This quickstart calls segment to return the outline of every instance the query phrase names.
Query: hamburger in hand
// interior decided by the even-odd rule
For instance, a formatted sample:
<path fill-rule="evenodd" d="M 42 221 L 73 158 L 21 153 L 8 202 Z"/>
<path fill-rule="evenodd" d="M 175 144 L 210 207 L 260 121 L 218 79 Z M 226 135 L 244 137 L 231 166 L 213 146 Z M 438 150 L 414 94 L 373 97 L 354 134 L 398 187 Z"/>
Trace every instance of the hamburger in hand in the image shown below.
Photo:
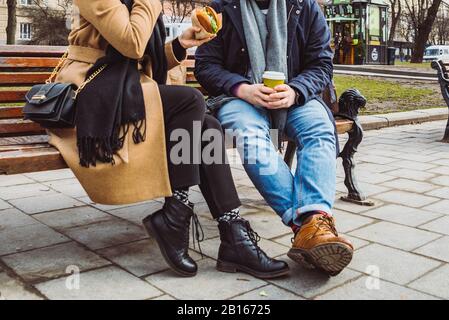
<path fill-rule="evenodd" d="M 196 33 L 196 39 L 198 40 L 205 39 L 217 34 L 222 27 L 222 23 L 221 18 L 215 11 L 212 7 L 207 6 L 200 9 L 195 9 L 192 13 L 191 19 L 193 26 L 201 28 L 200 32 Z"/>

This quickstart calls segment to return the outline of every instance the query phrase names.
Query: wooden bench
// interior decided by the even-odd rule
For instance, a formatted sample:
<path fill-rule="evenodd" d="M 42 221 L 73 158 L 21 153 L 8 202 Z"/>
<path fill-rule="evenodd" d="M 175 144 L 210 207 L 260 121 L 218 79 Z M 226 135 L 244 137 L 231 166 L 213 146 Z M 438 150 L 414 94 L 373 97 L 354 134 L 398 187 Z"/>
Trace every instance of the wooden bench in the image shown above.
<path fill-rule="evenodd" d="M 437 70 L 438 74 L 439 82 L 440 84 L 443 97 L 449 109 L 449 61 L 435 61 L 433 62 L 432 63 L 432 68 L 436 70 Z M 449 143 L 449 118 L 448 120 L 442 142 Z"/>
<path fill-rule="evenodd" d="M 13 174 L 60 169 L 67 167 L 59 151 L 48 144 L 48 137 L 43 128 L 32 122 L 23 120 L 21 111 L 25 100 L 25 94 L 32 85 L 42 83 L 48 78 L 52 70 L 65 50 L 65 47 L 13 46 L 0 46 L 0 174 Z M 354 173 L 355 164 L 353 158 L 363 137 L 363 130 L 357 119 L 359 109 L 365 105 L 366 101 L 356 90 L 344 92 L 339 100 L 340 111 L 336 114 L 338 134 L 348 133 L 349 138 L 340 155 L 342 159 L 345 172 L 345 184 L 348 189 L 348 195 L 341 199 L 363 205 L 372 205 L 358 188 Z M 197 88 L 205 94 L 205 90 L 198 84 L 193 74 L 194 60 L 190 58 L 184 62 L 187 69 L 187 84 Z M 291 167 L 296 148 L 294 142 L 288 142 L 285 159 Z"/>

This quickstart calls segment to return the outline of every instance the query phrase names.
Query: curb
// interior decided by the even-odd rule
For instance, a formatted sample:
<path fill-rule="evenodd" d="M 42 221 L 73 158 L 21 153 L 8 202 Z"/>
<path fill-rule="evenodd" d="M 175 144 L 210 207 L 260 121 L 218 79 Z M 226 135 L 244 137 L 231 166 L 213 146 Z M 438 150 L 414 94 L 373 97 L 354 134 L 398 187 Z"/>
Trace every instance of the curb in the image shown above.
<path fill-rule="evenodd" d="M 390 127 L 404 125 L 415 124 L 432 121 L 447 120 L 448 118 L 448 108 L 435 108 L 433 109 L 424 109 L 412 111 L 383 114 L 373 115 L 359 116 L 359 120 L 364 130 L 375 130 Z"/>

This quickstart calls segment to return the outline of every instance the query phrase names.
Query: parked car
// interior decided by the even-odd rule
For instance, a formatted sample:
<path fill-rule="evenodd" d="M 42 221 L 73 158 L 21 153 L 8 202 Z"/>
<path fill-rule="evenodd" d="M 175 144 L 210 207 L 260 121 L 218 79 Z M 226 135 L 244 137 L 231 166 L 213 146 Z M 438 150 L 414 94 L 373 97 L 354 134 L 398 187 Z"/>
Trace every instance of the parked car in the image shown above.
<path fill-rule="evenodd" d="M 437 45 L 433 46 L 431 46 L 426 49 L 424 55 L 423 60 L 427 62 L 431 61 L 440 60 L 449 60 L 449 46 Z"/>

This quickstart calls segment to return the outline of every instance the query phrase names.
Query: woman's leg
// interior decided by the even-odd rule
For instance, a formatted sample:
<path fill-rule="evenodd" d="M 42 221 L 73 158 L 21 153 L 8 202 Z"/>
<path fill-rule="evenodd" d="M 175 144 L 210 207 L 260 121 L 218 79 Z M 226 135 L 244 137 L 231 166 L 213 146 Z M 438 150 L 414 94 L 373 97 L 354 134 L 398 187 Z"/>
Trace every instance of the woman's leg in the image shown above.
<path fill-rule="evenodd" d="M 188 200 L 188 190 L 190 186 L 199 184 L 200 180 L 199 165 L 200 161 L 194 159 L 201 159 L 201 129 L 205 112 L 205 105 L 203 96 L 195 89 L 187 87 L 173 86 L 159 86 L 163 108 L 166 137 L 168 171 L 173 192 L 173 197 L 167 198 L 162 209 L 144 219 L 143 223 L 149 234 L 153 236 L 158 244 L 163 256 L 172 269 L 182 276 L 194 276 L 197 272 L 197 264 L 188 254 L 190 224 L 191 220 L 195 222 L 193 209 Z M 180 143 L 186 143 L 179 152 L 175 152 Z M 172 136 L 179 136 L 181 140 L 172 138 Z"/>

